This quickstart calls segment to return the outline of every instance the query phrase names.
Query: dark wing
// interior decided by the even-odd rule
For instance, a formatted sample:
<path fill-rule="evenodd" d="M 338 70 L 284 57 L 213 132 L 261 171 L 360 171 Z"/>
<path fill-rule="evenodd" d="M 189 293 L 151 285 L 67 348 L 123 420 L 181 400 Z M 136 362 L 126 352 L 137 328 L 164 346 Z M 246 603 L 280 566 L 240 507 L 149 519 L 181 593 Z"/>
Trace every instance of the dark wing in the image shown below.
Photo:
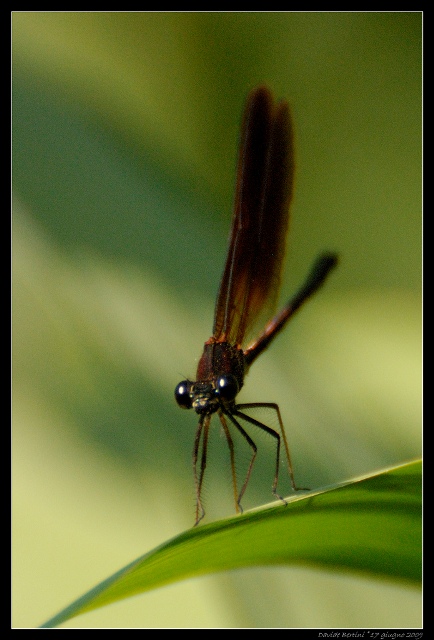
<path fill-rule="evenodd" d="M 292 129 L 288 105 L 285 101 L 275 105 L 271 94 L 267 88 L 259 87 L 250 93 L 246 104 L 243 121 L 238 166 L 235 204 L 229 243 L 229 248 L 216 305 L 213 333 L 214 339 L 241 346 L 247 334 L 251 332 L 253 323 L 265 323 L 271 317 L 278 296 L 281 270 L 284 256 L 289 217 L 289 206 L 293 190 L 294 159 Z"/>

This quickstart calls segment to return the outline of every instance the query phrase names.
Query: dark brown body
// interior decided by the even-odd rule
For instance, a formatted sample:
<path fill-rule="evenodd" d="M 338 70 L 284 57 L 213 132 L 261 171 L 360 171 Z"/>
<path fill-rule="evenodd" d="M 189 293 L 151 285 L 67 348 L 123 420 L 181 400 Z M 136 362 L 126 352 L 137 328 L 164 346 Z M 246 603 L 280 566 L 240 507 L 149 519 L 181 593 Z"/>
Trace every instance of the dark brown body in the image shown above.
<path fill-rule="evenodd" d="M 250 366 L 282 329 L 289 319 L 307 298 L 319 288 L 337 261 L 336 254 L 326 254 L 318 259 L 302 288 L 274 318 L 274 309 L 279 288 L 289 220 L 289 206 L 293 191 L 294 160 L 292 127 L 288 104 L 284 101 L 276 104 L 267 88 L 260 87 L 251 92 L 247 100 L 243 119 L 234 210 L 228 252 L 216 304 L 212 337 L 206 343 L 198 365 L 196 381 L 184 380 L 176 387 L 175 398 L 182 408 L 193 408 L 200 417 L 193 450 L 193 462 L 196 491 L 196 525 L 205 514 L 201 499 L 202 484 L 206 466 L 208 435 L 212 414 L 217 412 L 229 446 L 236 511 L 241 511 L 241 500 L 246 488 L 258 449 L 240 421 L 249 423 L 267 432 L 276 441 L 276 465 L 272 491 L 275 496 L 283 500 L 277 493 L 281 443 L 283 441 L 288 469 L 293 489 L 296 489 L 288 445 L 278 406 L 274 403 L 256 403 L 237 405 L 235 401 Z M 241 433 L 253 452 L 242 488 L 238 491 L 235 467 L 235 452 L 228 422 Z M 247 415 L 244 410 L 260 406 L 274 410 L 278 417 L 280 433 Z M 263 330 L 254 338 L 257 326 Z"/>

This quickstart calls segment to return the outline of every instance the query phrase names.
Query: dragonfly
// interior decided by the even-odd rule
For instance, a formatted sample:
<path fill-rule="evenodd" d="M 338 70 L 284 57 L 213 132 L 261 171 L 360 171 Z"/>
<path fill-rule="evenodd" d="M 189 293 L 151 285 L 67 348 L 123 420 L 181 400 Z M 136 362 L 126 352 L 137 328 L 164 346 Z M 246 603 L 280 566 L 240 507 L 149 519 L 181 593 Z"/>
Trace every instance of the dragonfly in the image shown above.
<path fill-rule="evenodd" d="M 202 491 L 206 466 L 210 426 L 213 415 L 217 414 L 229 448 L 235 509 L 238 514 L 243 512 L 241 502 L 251 475 L 258 448 L 245 426 L 250 425 L 263 430 L 275 440 L 276 453 L 272 494 L 286 504 L 286 500 L 277 492 L 282 443 L 292 489 L 297 491 L 288 443 L 279 407 L 275 402 L 260 402 L 237 404 L 236 398 L 244 384 L 245 377 L 253 363 L 282 330 L 297 310 L 323 283 L 338 261 L 336 253 L 328 252 L 318 257 L 301 288 L 275 316 L 275 311 L 285 253 L 294 180 L 294 140 L 292 119 L 287 101 L 275 101 L 271 92 L 266 86 L 259 86 L 248 94 L 242 121 L 234 205 L 227 255 L 216 303 L 212 335 L 206 342 L 197 367 L 196 380 L 183 380 L 175 388 L 175 400 L 182 409 L 193 409 L 199 417 L 193 448 L 193 466 L 196 500 L 196 526 L 205 516 Z M 245 440 L 251 452 L 246 474 L 239 487 L 235 463 L 235 446 L 231 432 L 235 428 Z M 265 407 L 276 413 L 280 432 L 251 416 L 247 411 Z"/>

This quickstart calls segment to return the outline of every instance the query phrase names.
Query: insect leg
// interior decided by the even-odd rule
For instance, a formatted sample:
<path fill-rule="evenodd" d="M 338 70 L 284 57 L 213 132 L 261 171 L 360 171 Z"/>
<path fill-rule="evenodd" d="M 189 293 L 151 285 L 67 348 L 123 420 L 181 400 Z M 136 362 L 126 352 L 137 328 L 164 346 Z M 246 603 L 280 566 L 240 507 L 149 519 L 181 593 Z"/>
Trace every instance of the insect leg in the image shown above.
<path fill-rule="evenodd" d="M 232 412 L 226 414 L 241 434 L 246 440 L 251 448 L 253 452 L 247 472 L 245 480 L 237 499 L 237 503 L 242 513 L 241 500 L 247 487 L 250 477 L 252 469 L 257 453 L 257 446 L 248 434 L 239 423 L 233 415 L 238 415 L 243 418 L 250 422 L 251 422 L 250 418 L 239 412 L 236 409 Z"/>
<path fill-rule="evenodd" d="M 195 437 L 193 453 L 193 467 L 196 492 L 196 515 L 195 526 L 197 526 L 204 516 L 205 512 L 201 499 L 201 492 L 204 474 L 206 466 L 206 461 L 208 438 L 210 419 L 210 415 L 206 415 L 200 417 Z M 200 440 L 203 433 L 203 435 L 200 472 L 198 476 L 197 466 L 200 444 Z"/>
<path fill-rule="evenodd" d="M 242 509 L 238 499 L 238 494 L 236 474 L 235 463 L 234 450 L 234 446 L 233 441 L 231 436 L 223 413 L 219 411 L 219 417 L 227 440 L 230 452 L 230 456 L 232 479 L 236 512 L 239 513 Z"/>

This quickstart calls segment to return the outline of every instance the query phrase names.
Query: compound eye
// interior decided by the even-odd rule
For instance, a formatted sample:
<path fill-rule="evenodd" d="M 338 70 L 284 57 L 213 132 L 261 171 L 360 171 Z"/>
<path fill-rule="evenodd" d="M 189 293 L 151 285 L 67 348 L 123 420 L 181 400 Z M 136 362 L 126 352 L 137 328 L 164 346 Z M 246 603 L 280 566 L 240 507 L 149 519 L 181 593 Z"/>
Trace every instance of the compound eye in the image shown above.
<path fill-rule="evenodd" d="M 175 391 L 175 398 L 177 403 L 181 408 L 188 409 L 192 408 L 192 400 L 190 396 L 191 384 L 189 381 L 186 380 L 181 382 L 176 386 Z"/>
<path fill-rule="evenodd" d="M 217 381 L 217 392 L 220 397 L 224 400 L 229 401 L 234 400 L 239 390 L 238 384 L 236 378 L 231 374 L 219 377 Z"/>

